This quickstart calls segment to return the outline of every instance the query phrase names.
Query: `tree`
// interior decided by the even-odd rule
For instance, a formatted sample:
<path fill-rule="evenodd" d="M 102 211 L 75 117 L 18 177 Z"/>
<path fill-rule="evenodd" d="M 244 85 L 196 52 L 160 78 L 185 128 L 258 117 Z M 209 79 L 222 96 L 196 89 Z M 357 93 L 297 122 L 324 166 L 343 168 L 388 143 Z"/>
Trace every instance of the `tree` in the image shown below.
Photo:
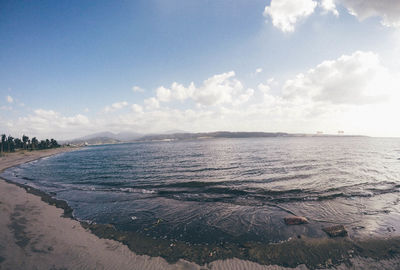
<path fill-rule="evenodd" d="M 45 149 L 46 147 L 46 141 L 45 140 L 41 140 L 39 144 L 39 149 Z"/>
<path fill-rule="evenodd" d="M 39 141 L 38 140 L 36 137 L 33 137 L 31 142 L 32 144 L 32 149 L 34 150 L 38 148 Z"/>
<path fill-rule="evenodd" d="M 1 136 L 1 152 L 4 152 L 4 147 L 6 140 L 6 136 L 7 135 L 3 134 Z"/>
<path fill-rule="evenodd" d="M 51 147 L 52 148 L 56 148 L 60 146 L 56 140 L 52 138 L 50 141 Z"/>
<path fill-rule="evenodd" d="M 15 148 L 19 149 L 17 148 L 23 148 L 23 142 L 20 140 L 22 139 L 16 138 L 14 139 L 15 147 Z"/>
<path fill-rule="evenodd" d="M 8 152 L 14 152 L 15 150 L 15 146 L 14 139 L 13 137 L 9 135 L 7 140 L 8 146 Z"/>
<path fill-rule="evenodd" d="M 22 138 L 23 144 L 23 148 L 26 149 L 27 147 L 26 146 L 29 139 L 29 137 L 25 135 L 23 135 Z"/>
<path fill-rule="evenodd" d="M 60 146 L 56 140 L 52 138 L 51 140 L 47 139 L 39 141 L 36 137 L 29 139 L 29 137 L 25 135 L 22 136 L 22 141 L 19 137 L 14 139 L 10 134 L 8 137 L 4 134 L 0 136 L 1 140 L 0 147 L 0 154 L 4 152 L 13 152 L 17 149 L 41 150 L 42 149 L 56 148 Z"/>

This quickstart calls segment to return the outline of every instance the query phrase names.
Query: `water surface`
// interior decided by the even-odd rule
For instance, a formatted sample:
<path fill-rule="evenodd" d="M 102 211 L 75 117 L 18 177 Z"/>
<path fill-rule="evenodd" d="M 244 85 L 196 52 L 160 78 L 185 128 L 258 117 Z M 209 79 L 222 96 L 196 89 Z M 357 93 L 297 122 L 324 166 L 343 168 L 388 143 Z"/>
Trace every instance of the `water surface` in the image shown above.
<path fill-rule="evenodd" d="M 400 231 L 400 139 L 389 139 L 358 137 L 293 137 L 289 138 L 215 139 L 188 141 L 136 143 L 115 145 L 94 146 L 29 163 L 8 170 L 1 175 L 10 180 L 34 186 L 68 202 L 78 219 L 113 225 L 120 230 L 138 232 L 156 239 L 180 240 L 193 244 L 204 244 L 220 242 L 243 243 L 247 241 L 278 242 L 299 235 L 314 237 L 325 237 L 321 227 L 331 224 L 345 224 L 351 236 L 394 236 Z M 290 214 L 306 216 L 311 224 L 300 226 L 285 226 L 282 218 Z"/>

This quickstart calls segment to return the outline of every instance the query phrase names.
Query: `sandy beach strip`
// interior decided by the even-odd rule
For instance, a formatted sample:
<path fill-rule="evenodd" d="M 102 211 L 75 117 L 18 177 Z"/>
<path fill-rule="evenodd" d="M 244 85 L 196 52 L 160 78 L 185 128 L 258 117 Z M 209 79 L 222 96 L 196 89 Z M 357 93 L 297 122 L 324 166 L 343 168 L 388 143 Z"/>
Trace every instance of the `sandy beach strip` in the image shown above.
<path fill-rule="evenodd" d="M 245 269 L 290 269 L 281 266 L 265 265 L 260 265 L 256 263 L 237 259 L 218 260 L 203 266 L 182 260 L 170 265 L 165 259 L 158 257 L 150 257 L 146 255 L 137 255 L 121 243 L 113 240 L 101 239 L 82 227 L 80 222 L 71 218 L 63 217 L 64 210 L 44 202 L 41 197 L 27 192 L 24 188 L 0 179 L 0 269 L 206 269 L 221 270 L 230 269 L 234 270 Z M 0 158 L 0 172 L 7 168 L 48 156 L 67 151 L 75 150 L 70 148 L 60 148 L 48 150 L 7 154 Z M 396 258 L 385 260 L 357 257 L 350 260 L 351 264 L 338 265 L 335 269 L 400 269 L 400 260 Z M 307 269 L 303 264 L 294 269 Z"/>

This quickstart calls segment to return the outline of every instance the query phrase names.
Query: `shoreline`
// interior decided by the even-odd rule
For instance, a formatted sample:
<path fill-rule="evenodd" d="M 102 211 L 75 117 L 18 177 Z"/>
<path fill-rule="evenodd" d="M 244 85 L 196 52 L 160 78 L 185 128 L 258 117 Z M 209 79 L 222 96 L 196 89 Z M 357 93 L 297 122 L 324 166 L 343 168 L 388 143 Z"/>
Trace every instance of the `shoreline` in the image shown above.
<path fill-rule="evenodd" d="M 0 156 L 0 175 L 6 170 L 10 168 L 15 167 L 27 163 L 63 153 L 75 151 L 80 149 L 83 147 L 63 147 L 59 148 L 56 148 L 44 150 L 40 150 L 30 151 L 24 150 L 16 152 L 11 153 L 7 153 L 3 156 Z M 73 210 L 65 201 L 56 199 L 52 197 L 48 194 L 38 189 L 22 184 L 11 181 L 5 179 L 0 176 L 0 180 L 4 181 L 10 184 L 12 184 L 24 189 L 28 193 L 35 195 L 41 198 L 43 202 L 45 202 L 50 205 L 53 205 L 64 210 L 62 217 L 66 217 L 74 219 L 72 214 Z M 17 155 L 23 155 L 23 157 L 18 158 Z M 10 155 L 15 158 L 10 159 Z M 7 155 L 9 160 L 7 162 Z"/>
<path fill-rule="evenodd" d="M 65 201 L 55 199 L 46 193 L 23 184 L 14 183 L 0 178 L 0 259 L 0 269 L 15 269 L 48 268 L 52 267 L 74 269 L 89 268 L 142 269 L 283 269 L 289 267 L 300 269 L 311 269 L 335 266 L 339 269 L 368 269 L 375 264 L 384 269 L 400 269 L 400 238 L 380 239 L 372 239 L 357 242 L 349 238 L 295 239 L 278 244 L 249 243 L 241 248 L 233 245 L 219 246 L 191 246 L 184 243 L 176 243 L 172 247 L 168 241 L 156 240 L 138 234 L 118 231 L 111 225 L 91 224 L 73 219 L 72 210 Z M 74 150 L 79 148 L 64 148 L 20 153 L 12 153 L 0 158 L 0 173 L 8 168 L 45 157 Z M 151 256 L 137 254 L 150 254 Z"/>
<path fill-rule="evenodd" d="M 174 265 L 168 264 L 164 259 L 138 255 L 134 254 L 128 247 L 119 242 L 106 239 L 101 239 L 84 227 L 83 223 L 73 218 L 71 209 L 65 201 L 54 199 L 50 195 L 29 186 L 8 181 L 0 177 L 0 269 L 131 269 L 201 269 L 194 264 L 181 260 Z M 56 149 L 39 151 L 10 153 L 0 157 L 0 173 L 9 168 L 46 157 L 69 151 L 75 150 L 80 148 Z"/>

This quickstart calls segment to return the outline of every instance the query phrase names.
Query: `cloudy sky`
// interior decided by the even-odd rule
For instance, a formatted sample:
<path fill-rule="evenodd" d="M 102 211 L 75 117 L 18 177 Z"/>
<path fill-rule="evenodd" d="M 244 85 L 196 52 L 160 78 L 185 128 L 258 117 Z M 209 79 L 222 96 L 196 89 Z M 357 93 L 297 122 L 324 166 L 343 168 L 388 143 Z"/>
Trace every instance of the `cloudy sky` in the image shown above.
<path fill-rule="evenodd" d="M 374 136 L 400 136 L 400 19 L 400 0 L 178 0 L 96 1 L 2 1 L 0 3 L 0 132 L 20 137 L 23 133 L 33 136 L 66 139 L 103 131 L 121 132 L 126 131 L 145 133 L 173 130 L 197 131 L 275 131 L 305 133 L 325 132 L 334 134 L 343 129 L 346 134 L 360 134 Z"/>

